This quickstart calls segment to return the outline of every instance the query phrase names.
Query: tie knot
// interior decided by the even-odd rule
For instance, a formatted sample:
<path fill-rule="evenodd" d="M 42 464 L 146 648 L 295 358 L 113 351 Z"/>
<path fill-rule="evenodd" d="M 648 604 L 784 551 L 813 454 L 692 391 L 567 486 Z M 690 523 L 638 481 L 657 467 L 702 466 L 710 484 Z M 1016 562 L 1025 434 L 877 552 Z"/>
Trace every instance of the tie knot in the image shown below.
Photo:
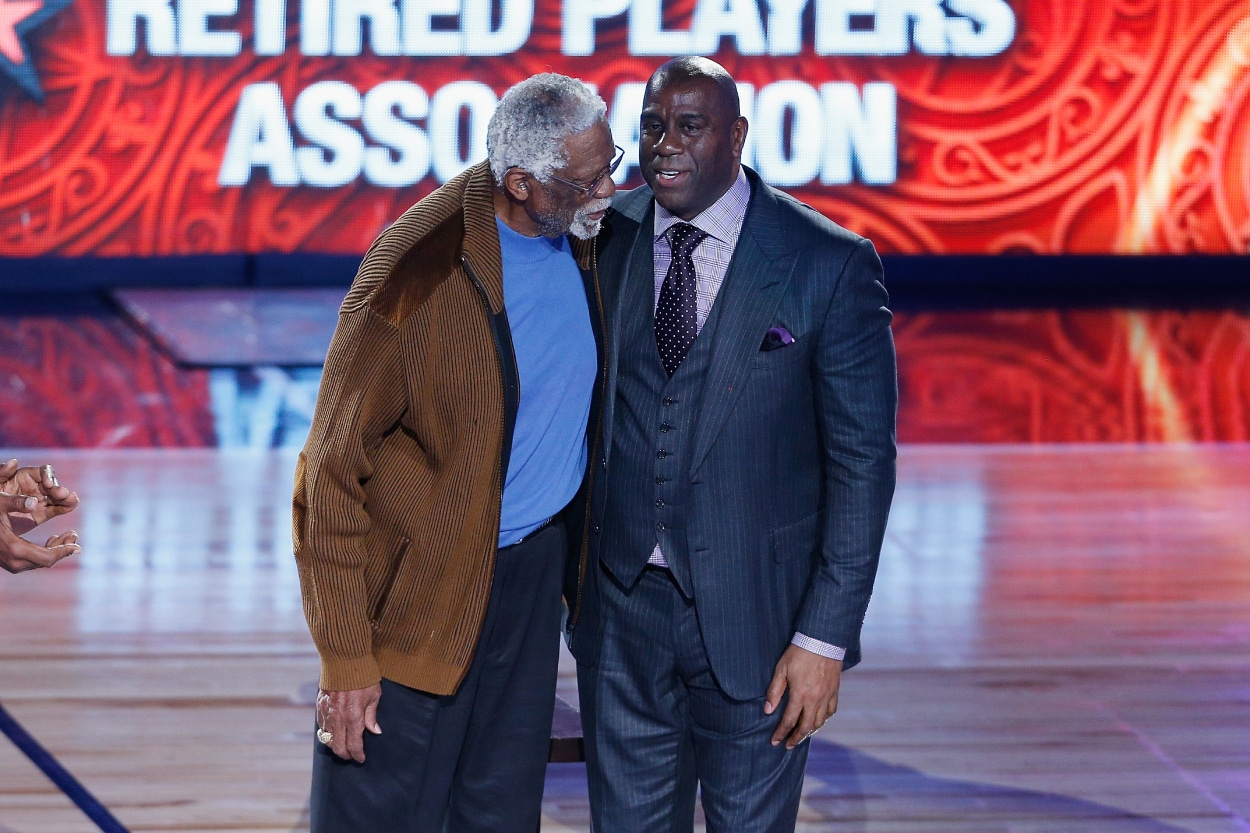
<path fill-rule="evenodd" d="M 691 224 L 682 222 L 675 224 L 669 228 L 667 235 L 674 257 L 688 257 L 695 249 L 708 235 Z"/>

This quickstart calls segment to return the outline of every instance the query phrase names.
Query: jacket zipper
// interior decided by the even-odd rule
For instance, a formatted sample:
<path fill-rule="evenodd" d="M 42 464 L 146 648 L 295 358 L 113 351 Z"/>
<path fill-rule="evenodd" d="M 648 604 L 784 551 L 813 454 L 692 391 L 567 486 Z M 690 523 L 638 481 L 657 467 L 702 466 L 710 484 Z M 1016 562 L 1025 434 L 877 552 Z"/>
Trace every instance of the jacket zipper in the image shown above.
<path fill-rule="evenodd" d="M 597 309 L 600 321 L 600 330 L 603 341 L 601 369 L 600 402 L 597 417 L 594 440 L 591 446 L 590 464 L 591 470 L 587 483 L 586 506 L 583 528 L 583 538 L 580 556 L 577 589 L 573 612 L 569 619 L 568 630 L 571 635 L 579 621 L 586 575 L 591 528 L 590 524 L 593 511 L 593 498 L 599 448 L 602 438 L 603 416 L 606 406 L 606 390 L 608 367 L 608 335 L 597 266 L 597 237 L 592 243 L 592 274 Z"/>
<path fill-rule="evenodd" d="M 502 505 L 505 474 L 502 470 L 503 444 L 507 417 L 507 399 L 506 384 L 504 380 L 503 358 L 500 351 L 498 342 L 494 332 L 494 322 L 488 297 L 484 288 L 466 256 L 462 254 L 461 261 L 470 279 L 480 296 L 487 316 L 487 323 L 491 330 L 493 340 L 497 340 L 495 352 L 498 364 L 500 383 L 501 405 L 503 412 L 503 417 L 501 421 L 501 433 L 496 458 L 496 468 L 498 479 L 500 500 Z M 519 368 L 516 372 L 518 400 L 520 392 Z M 497 524 L 494 538 L 498 539 L 499 529 Z M 514 369 L 516 369 L 515 356 L 513 356 Z"/>
<path fill-rule="evenodd" d="M 500 400 L 502 413 L 500 438 L 495 459 L 500 505 L 502 507 L 505 474 L 502 470 L 503 444 L 507 418 L 507 400 L 506 383 L 504 379 L 503 361 L 488 297 L 484 288 L 466 256 L 462 254 L 460 259 L 471 282 L 477 290 L 482 300 L 487 319 L 487 323 L 492 333 L 492 340 L 496 342 L 495 354 L 497 359 L 500 379 Z M 493 540 L 497 548 L 501 518 L 497 514 Z M 470 665 L 476 654 L 476 644 L 470 655 Z M 519 401 L 519 372 L 517 382 Z M 460 679 L 467 673 L 467 665 Z"/>

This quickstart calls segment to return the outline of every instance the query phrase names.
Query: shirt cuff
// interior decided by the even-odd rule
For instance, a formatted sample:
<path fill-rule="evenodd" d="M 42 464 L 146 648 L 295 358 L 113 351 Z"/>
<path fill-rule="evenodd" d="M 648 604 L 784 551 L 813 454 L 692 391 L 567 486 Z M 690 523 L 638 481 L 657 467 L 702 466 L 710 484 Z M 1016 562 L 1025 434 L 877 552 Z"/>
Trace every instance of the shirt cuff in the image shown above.
<path fill-rule="evenodd" d="M 846 649 L 817 640 L 796 631 L 791 641 L 792 644 L 826 658 L 841 661 L 845 659 Z"/>

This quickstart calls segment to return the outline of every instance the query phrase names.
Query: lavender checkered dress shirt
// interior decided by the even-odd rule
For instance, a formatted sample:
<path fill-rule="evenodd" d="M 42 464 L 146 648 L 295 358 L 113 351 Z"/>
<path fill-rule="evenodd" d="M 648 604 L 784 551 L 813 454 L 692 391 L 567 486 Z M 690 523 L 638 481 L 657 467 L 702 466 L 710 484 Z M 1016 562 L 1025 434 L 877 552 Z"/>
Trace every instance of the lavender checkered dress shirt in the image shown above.
<path fill-rule="evenodd" d="M 688 222 L 708 235 L 692 253 L 695 268 L 697 285 L 697 330 L 701 332 L 721 287 L 740 234 L 750 199 L 750 185 L 741 169 L 737 178 L 725 194 L 712 205 Z M 658 305 L 662 286 L 672 259 L 667 233 L 672 225 L 683 221 L 656 202 L 653 247 L 654 279 L 654 305 Z M 842 660 L 846 649 L 817 640 L 796 632 L 791 640 L 793 644 L 828 658 Z M 669 567 L 658 542 L 648 561 L 650 565 Z"/>

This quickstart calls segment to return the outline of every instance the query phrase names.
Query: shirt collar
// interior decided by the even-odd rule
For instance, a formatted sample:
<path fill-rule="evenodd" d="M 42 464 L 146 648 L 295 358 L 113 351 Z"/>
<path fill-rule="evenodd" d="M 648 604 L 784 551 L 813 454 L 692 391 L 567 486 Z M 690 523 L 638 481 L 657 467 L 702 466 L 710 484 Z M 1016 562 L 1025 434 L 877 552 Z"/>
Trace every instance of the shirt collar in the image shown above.
<path fill-rule="evenodd" d="M 728 244 L 734 244 L 740 232 L 751 195 L 750 185 L 740 165 L 737 177 L 728 190 L 714 203 L 688 222 L 708 235 Z M 657 202 L 655 206 L 654 233 L 656 239 L 662 237 L 672 225 L 685 221 L 670 212 Z"/>

